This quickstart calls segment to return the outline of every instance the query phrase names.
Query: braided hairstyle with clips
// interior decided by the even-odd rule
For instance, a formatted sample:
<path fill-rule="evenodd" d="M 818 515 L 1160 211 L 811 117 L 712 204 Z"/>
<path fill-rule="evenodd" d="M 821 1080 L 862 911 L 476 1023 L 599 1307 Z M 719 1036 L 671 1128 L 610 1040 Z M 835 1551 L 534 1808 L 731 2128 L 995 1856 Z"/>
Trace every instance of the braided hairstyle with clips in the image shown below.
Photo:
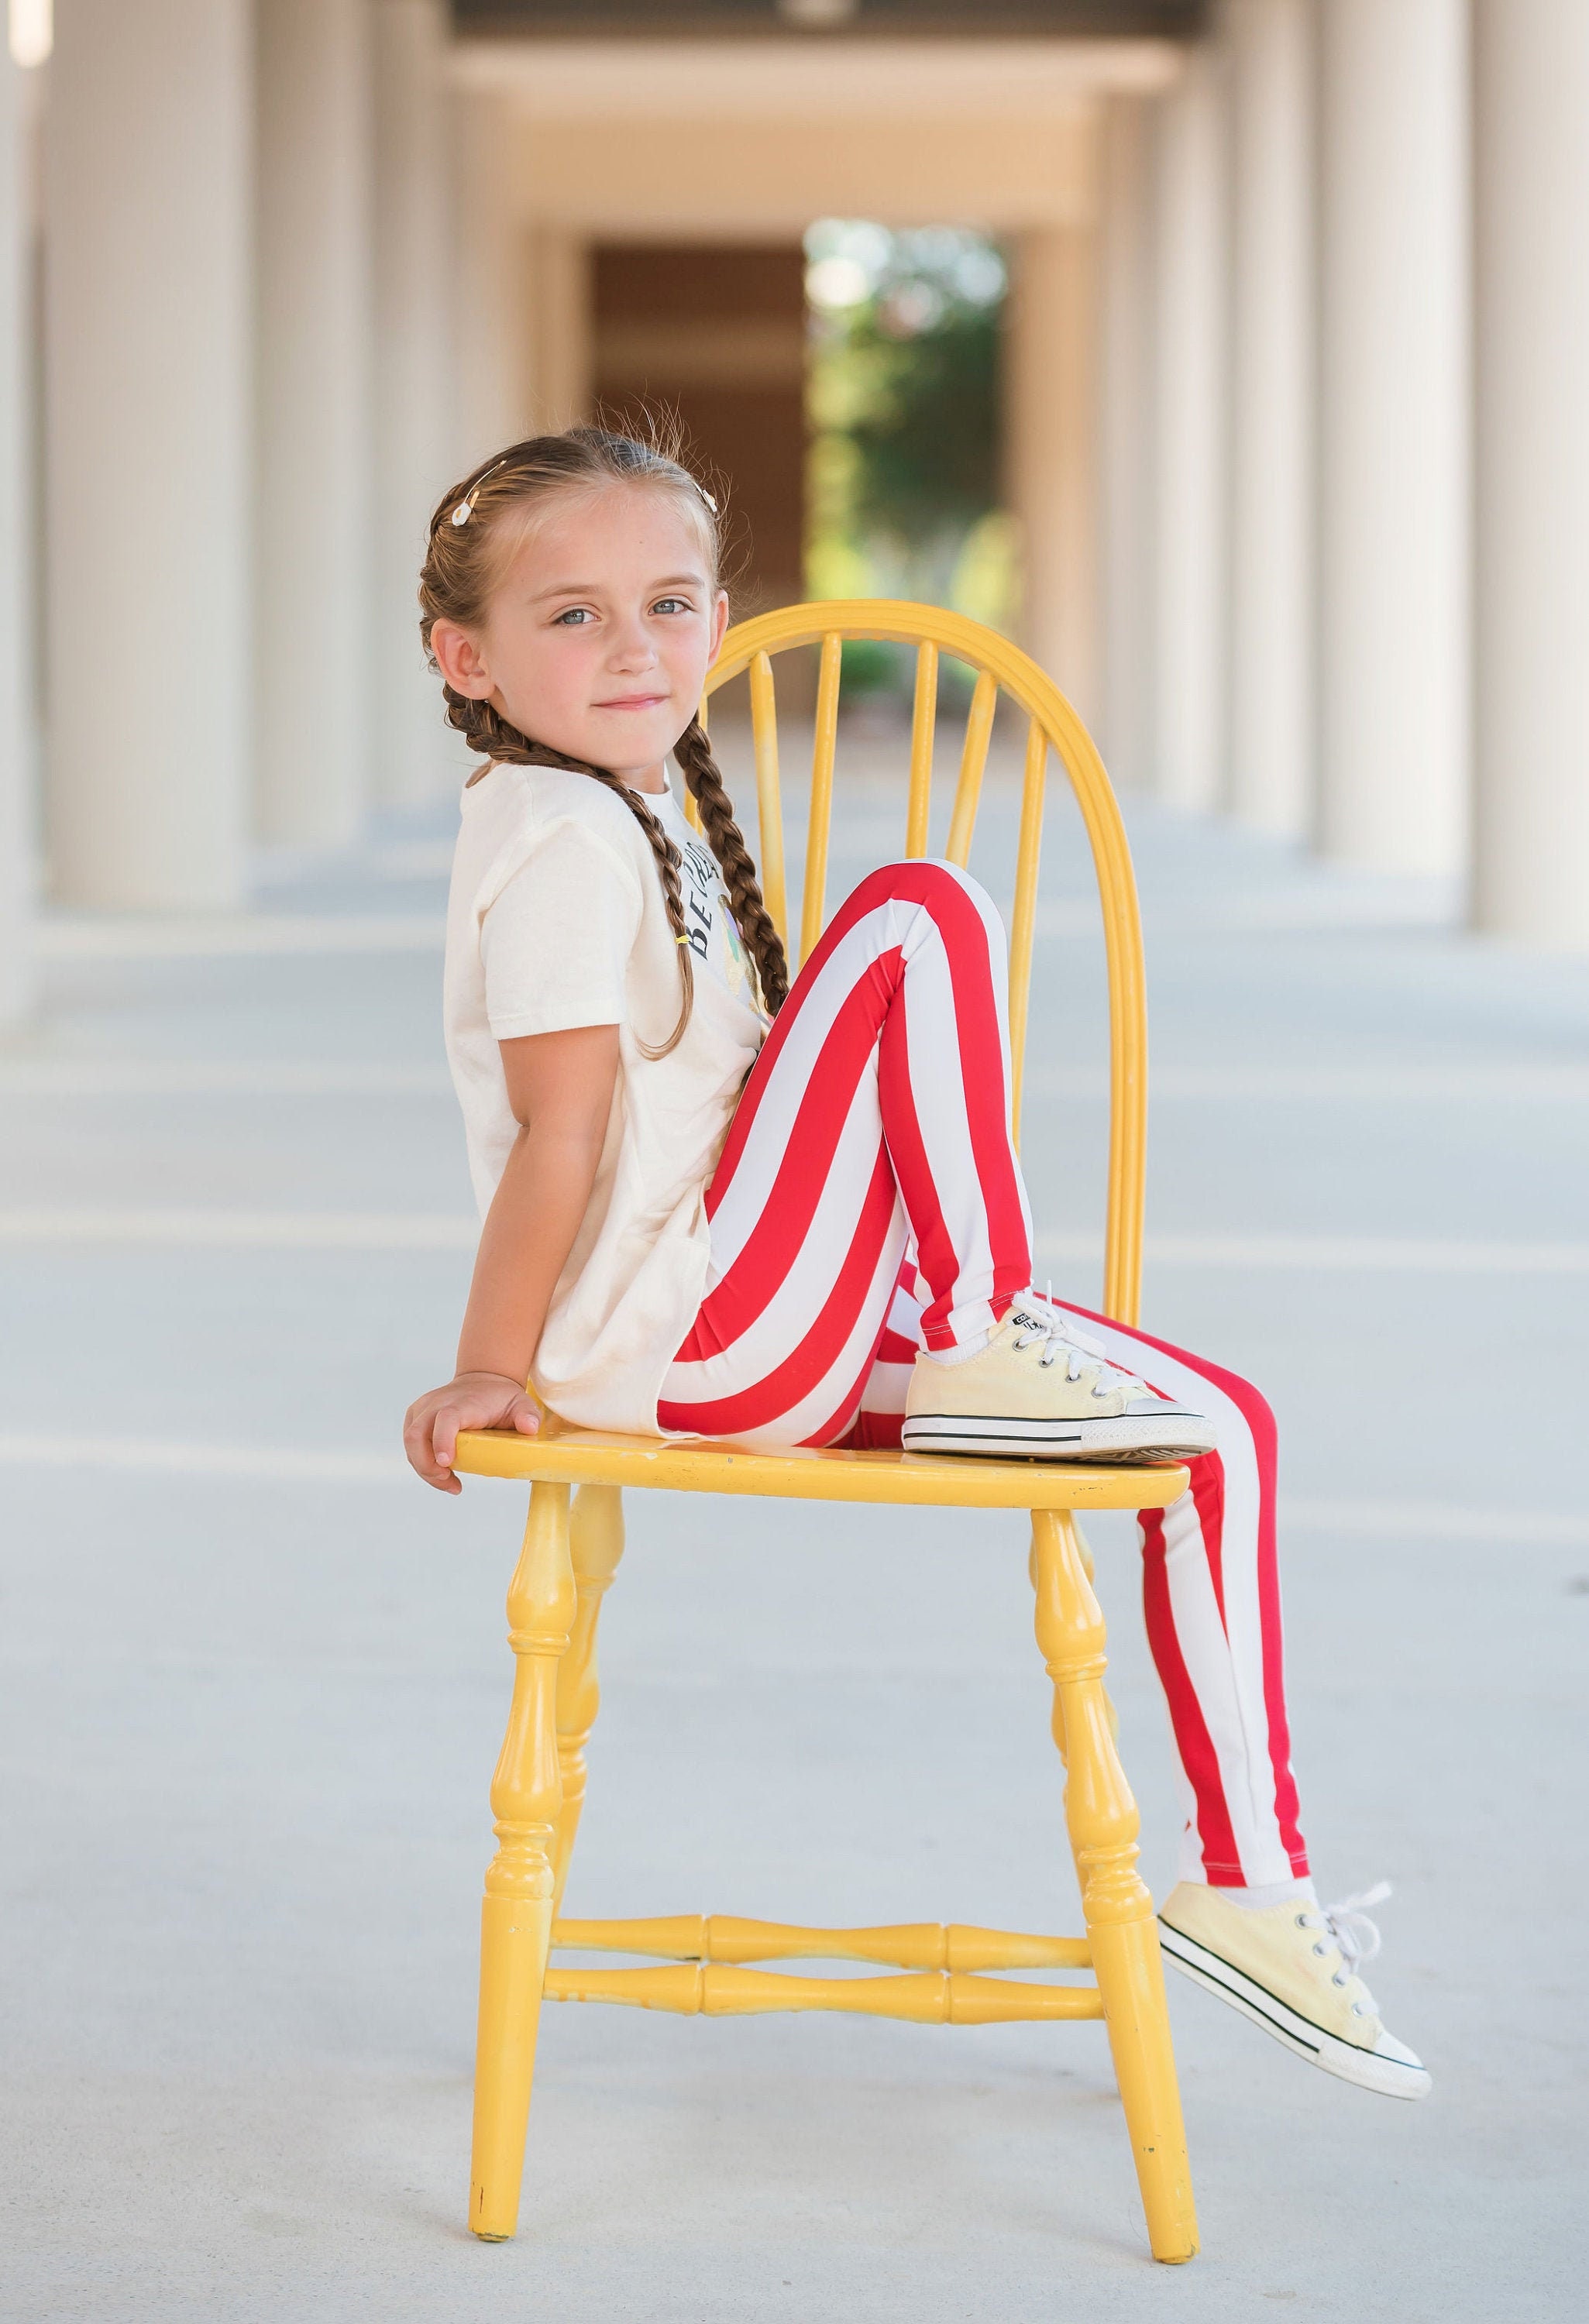
<path fill-rule="evenodd" d="M 432 669 L 431 628 L 442 617 L 467 628 L 479 625 L 521 535 L 511 522 L 556 491 L 625 484 L 673 492 L 698 525 L 714 581 L 721 565 L 717 506 L 687 468 L 667 450 L 596 428 L 580 427 L 522 441 L 480 466 L 443 497 L 431 519 L 428 551 L 420 576 L 421 639 Z M 679 1019 L 666 1042 L 644 1054 L 660 1058 L 679 1045 L 690 1018 L 694 990 L 693 962 L 683 907 L 679 851 L 645 802 L 613 772 L 545 746 L 517 728 L 488 702 L 464 696 L 444 683 L 448 719 L 487 764 L 546 765 L 587 775 L 618 797 L 643 830 L 654 857 L 679 962 L 683 997 Z M 763 1008 L 775 1016 L 787 995 L 789 980 L 785 952 L 761 894 L 756 870 L 698 717 L 694 715 L 673 749 L 723 879 L 737 928 L 755 969 Z"/>

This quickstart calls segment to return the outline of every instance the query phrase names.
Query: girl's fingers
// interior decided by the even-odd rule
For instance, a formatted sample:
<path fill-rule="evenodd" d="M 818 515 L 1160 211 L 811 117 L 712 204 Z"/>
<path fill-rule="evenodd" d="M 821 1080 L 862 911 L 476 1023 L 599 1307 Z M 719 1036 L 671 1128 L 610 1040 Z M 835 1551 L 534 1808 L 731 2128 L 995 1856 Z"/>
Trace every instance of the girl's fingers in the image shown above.
<path fill-rule="evenodd" d="M 439 1489 L 457 1494 L 463 1488 L 453 1470 L 459 1430 L 510 1425 L 518 1432 L 531 1436 L 540 1432 L 540 1414 L 532 1398 L 522 1393 L 509 1396 L 500 1404 L 488 1396 L 443 1397 L 433 1404 L 426 1397 L 411 1407 L 405 1420 L 403 1441 L 407 1459 L 419 1475 Z"/>
<path fill-rule="evenodd" d="M 450 1439 L 443 1445 L 443 1431 L 446 1425 L 445 1411 L 426 1413 L 420 1406 L 410 1410 L 403 1432 L 404 1449 L 411 1465 L 424 1480 L 439 1489 L 454 1493 L 462 1489 L 451 1470 L 451 1456 L 456 1448 L 457 1422 L 452 1422 Z"/>

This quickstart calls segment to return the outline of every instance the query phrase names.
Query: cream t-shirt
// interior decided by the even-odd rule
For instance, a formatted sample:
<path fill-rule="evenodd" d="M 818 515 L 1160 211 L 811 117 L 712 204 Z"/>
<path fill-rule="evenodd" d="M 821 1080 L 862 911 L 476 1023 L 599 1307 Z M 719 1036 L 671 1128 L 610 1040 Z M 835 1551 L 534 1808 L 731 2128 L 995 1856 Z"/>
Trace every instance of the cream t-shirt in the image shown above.
<path fill-rule="evenodd" d="M 464 789 L 448 908 L 444 991 L 446 1047 L 463 1114 L 473 1186 L 484 1217 L 518 1134 L 497 1043 L 511 1038 L 612 1022 L 620 1028 L 620 1071 L 591 1201 L 552 1298 L 530 1377 L 538 1394 L 563 1419 L 589 1427 L 653 1434 L 661 1384 L 701 1301 L 710 1254 L 704 1197 L 742 1086 L 766 1030 L 713 860 L 670 798 L 650 801 L 685 854 L 684 909 L 697 965 L 693 1014 L 678 1047 L 661 1059 L 644 1056 L 670 1034 L 681 1001 L 678 954 L 651 845 L 622 800 L 592 778 L 554 768 L 497 765 Z"/>
<path fill-rule="evenodd" d="M 664 795 L 647 795 L 647 803 L 681 853 L 680 886 L 685 921 L 697 973 L 703 965 L 736 997 L 753 1007 L 756 1005 L 753 970 L 743 945 L 717 863 L 702 835 L 691 827 L 671 787 Z"/>

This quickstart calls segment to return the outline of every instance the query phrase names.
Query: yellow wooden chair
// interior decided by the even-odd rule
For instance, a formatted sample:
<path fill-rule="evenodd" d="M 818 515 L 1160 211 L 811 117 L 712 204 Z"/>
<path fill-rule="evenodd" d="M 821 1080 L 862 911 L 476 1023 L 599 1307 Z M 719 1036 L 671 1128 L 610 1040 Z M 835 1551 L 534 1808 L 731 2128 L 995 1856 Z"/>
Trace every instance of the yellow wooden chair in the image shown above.
<path fill-rule="evenodd" d="M 508 1593 L 509 1639 L 516 1659 L 512 1710 L 490 1795 L 499 1847 L 485 1882 L 470 2227 L 485 2240 L 506 2239 L 515 2229 L 541 2000 L 602 2000 L 707 2015 L 821 2008 L 959 2024 L 1102 2017 L 1106 2023 L 1154 2257 L 1180 2263 L 1196 2253 L 1197 2235 L 1152 1901 L 1135 1868 L 1139 1816 L 1119 1761 L 1104 1682 L 1105 1632 L 1075 1511 L 1161 1504 L 1186 1489 L 1185 1469 L 928 1458 L 885 1452 L 797 1451 L 779 1455 L 559 1428 L 534 1438 L 491 1431 L 459 1435 L 458 1471 L 531 1482 L 524 1546 Z M 595 1650 L 599 1606 L 623 1554 L 622 1487 L 839 1502 L 1030 1510 L 1037 1639 L 1055 1689 L 1053 1735 L 1067 1761 L 1066 1811 L 1086 1924 L 1085 1939 L 930 1924 L 851 1929 L 789 1926 L 722 1916 L 593 1922 L 558 1918 L 586 1787 L 586 1748 L 599 1703 Z M 1112 1113 L 1104 1306 L 1113 1317 L 1134 1323 L 1139 1294 L 1145 1133 L 1145 1015 L 1139 918 L 1127 845 L 1104 767 L 1080 720 L 1052 682 L 1020 650 L 968 618 L 888 600 L 799 605 L 734 627 L 707 682 L 707 695 L 748 669 L 760 823 L 759 861 L 768 908 L 789 943 L 772 654 L 820 642 L 815 750 L 799 954 L 808 955 L 823 927 L 842 649 L 846 637 L 907 641 L 918 647 L 903 853 L 926 853 L 939 652 L 976 670 L 946 853 L 965 865 L 1000 687 L 1029 719 L 1011 943 L 1010 1020 L 1018 1128 L 1047 759 L 1057 752 L 1085 817 L 1101 895 L 1110 990 Z M 752 1965 L 806 1958 L 877 1963 L 903 1974 L 818 1978 Z M 633 1953 L 670 1966 L 586 1969 L 548 1964 L 559 1950 Z M 1011 1980 L 987 1971 L 1091 1969 L 1085 1984 Z"/>

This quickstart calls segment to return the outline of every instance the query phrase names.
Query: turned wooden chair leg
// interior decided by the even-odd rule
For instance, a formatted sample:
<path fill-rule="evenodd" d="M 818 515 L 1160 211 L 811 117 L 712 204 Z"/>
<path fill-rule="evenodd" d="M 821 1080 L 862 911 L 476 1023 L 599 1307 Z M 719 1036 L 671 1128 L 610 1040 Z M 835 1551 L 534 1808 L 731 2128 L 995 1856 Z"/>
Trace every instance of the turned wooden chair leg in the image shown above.
<path fill-rule="evenodd" d="M 587 1788 L 586 1748 L 599 1709 L 600 1692 L 596 1656 L 596 1635 L 603 1596 L 613 1581 L 625 1545 L 621 1493 L 615 1486 L 585 1484 L 575 1495 L 570 1520 L 570 1546 L 577 1606 L 568 1650 L 558 1668 L 556 1714 L 562 1802 L 557 1819 L 554 1854 L 554 1914 L 560 1911 Z"/>
<path fill-rule="evenodd" d="M 552 1854 L 561 1803 L 556 1715 L 558 1673 L 576 1617 L 576 1592 L 569 1543 L 569 1489 L 566 1484 L 533 1484 L 522 1549 L 508 1593 L 509 1641 L 516 1658 L 512 1708 L 490 1794 L 499 1849 L 485 1879 L 469 2226 L 485 2240 L 505 2240 L 516 2227 L 538 2024 L 550 1940 L 555 1878 Z"/>
<path fill-rule="evenodd" d="M 1054 1736 L 1067 1759 L 1066 1809 L 1091 1951 L 1132 2148 L 1153 2256 L 1170 2263 L 1188 2260 L 1199 2245 L 1152 1899 L 1136 1870 L 1139 1815 L 1116 1751 L 1104 1685 L 1106 1633 L 1074 1520 L 1066 1511 L 1033 1513 L 1033 1554 L 1037 1638 L 1055 1689 Z"/>
<path fill-rule="evenodd" d="M 1074 1541 L 1088 1583 L 1092 1583 L 1095 1577 L 1095 1560 L 1079 1522 L 1073 1516 L 1070 1521 Z M 1052 1735 L 1062 1762 L 1067 1760 L 1062 1701 L 1056 1692 L 1052 1717 Z M 1038 1579 L 1038 1528 L 1034 1512 L 1033 1534 L 1029 1557 L 1029 1576 L 1035 1591 Z M 1118 1745 L 1119 1728 L 1117 1711 L 1105 1684 L 1103 1690 L 1106 1714 L 1112 1736 Z"/>

